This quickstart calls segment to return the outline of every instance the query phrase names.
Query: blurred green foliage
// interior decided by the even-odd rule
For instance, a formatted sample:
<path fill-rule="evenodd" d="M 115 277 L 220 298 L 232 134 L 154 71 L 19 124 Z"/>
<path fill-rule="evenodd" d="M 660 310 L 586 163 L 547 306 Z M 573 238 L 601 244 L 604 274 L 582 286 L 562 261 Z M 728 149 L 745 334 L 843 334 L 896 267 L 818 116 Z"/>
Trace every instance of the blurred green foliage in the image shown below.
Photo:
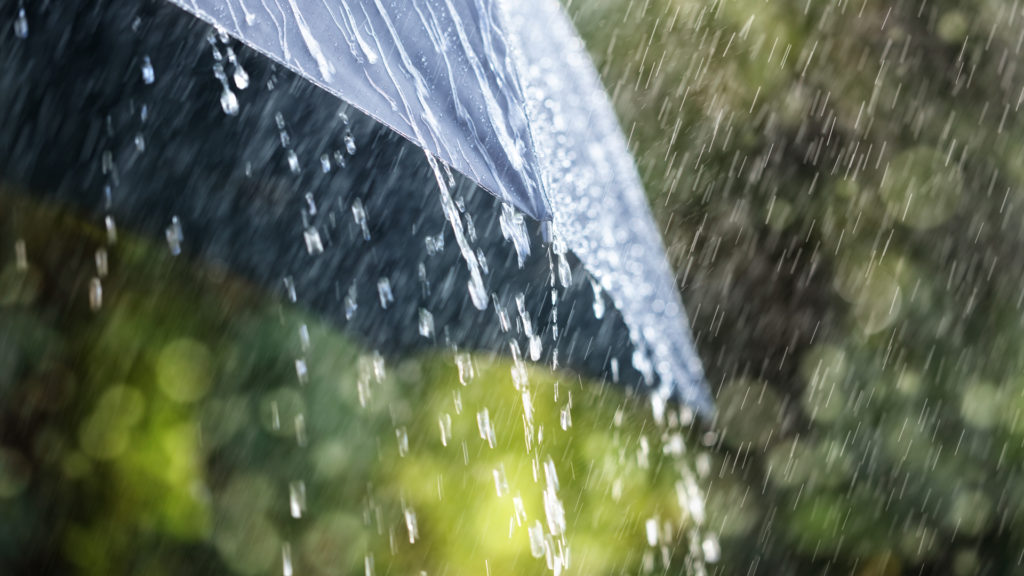
<path fill-rule="evenodd" d="M 123 233 L 107 254 L 105 233 L 68 216 L 0 194 L 0 247 L 0 292 L 0 565 L 5 573 L 154 574 L 282 574 L 288 557 L 296 574 L 545 574 L 547 559 L 531 555 L 530 528 L 540 521 L 540 553 L 559 548 L 545 508 L 546 463 L 554 462 L 571 551 L 570 574 L 604 574 L 697 571 L 698 521 L 721 538 L 721 559 L 709 571 L 725 574 L 1006 574 L 1020 572 L 1024 542 L 1024 374 L 1021 358 L 1024 254 L 1020 209 L 1024 181 L 1019 50 L 1023 8 L 1013 3 L 750 0 L 565 0 L 612 95 L 665 237 L 719 408 L 710 434 L 653 426 L 643 400 L 571 375 L 530 368 L 528 391 L 541 442 L 526 449 L 523 392 L 510 361 L 450 352 L 386 362 L 303 312 L 261 294 L 214 265 L 190 263 Z M 100 260 L 117 273 L 99 277 Z"/>
<path fill-rule="evenodd" d="M 672 258 L 719 407 L 712 479 L 707 486 L 711 527 L 722 532 L 722 573 L 989 574 L 1020 573 L 1024 548 L 1021 405 L 1023 401 L 1021 294 L 1024 254 L 1020 209 L 1024 193 L 1020 52 L 1021 6 L 997 1 L 862 2 L 787 0 L 566 0 L 619 112 Z"/>
<path fill-rule="evenodd" d="M 0 256 L 0 371 L 0 574 L 289 574 L 352 574 L 543 574 L 567 546 L 570 574 L 607 574 L 692 565 L 703 501 L 688 465 L 682 426 L 654 427 L 645 399 L 564 374 L 490 357 L 441 350 L 421 357 L 387 360 L 347 339 L 336 330 L 209 265 L 197 265 L 121 230 L 111 246 L 104 231 L 7 190 L 0 194 L 0 242 L 16 249 Z M 535 431 L 527 448 L 526 421 Z M 99 259 L 110 273 L 97 275 Z"/>

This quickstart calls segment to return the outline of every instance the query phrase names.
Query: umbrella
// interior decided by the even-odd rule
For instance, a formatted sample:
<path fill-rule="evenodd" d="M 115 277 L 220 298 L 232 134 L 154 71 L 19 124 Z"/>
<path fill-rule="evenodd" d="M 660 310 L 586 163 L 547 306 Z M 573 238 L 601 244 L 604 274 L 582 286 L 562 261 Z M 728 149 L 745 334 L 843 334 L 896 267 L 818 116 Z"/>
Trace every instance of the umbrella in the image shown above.
<path fill-rule="evenodd" d="M 595 71 L 565 14 L 555 0 L 529 2 L 365 0 L 329 3 L 300 0 L 172 0 L 183 9 L 153 0 L 127 3 L 94 0 L 32 5 L 2 1 L 6 30 L 0 75 L 0 106 L 10 118 L 0 129 L 0 175 L 27 190 L 93 212 L 113 230 L 118 224 L 165 237 L 170 249 L 222 264 L 342 323 L 385 354 L 430 345 L 513 349 L 514 353 L 650 389 L 657 408 L 672 396 L 707 414 L 711 404 L 677 290 L 627 147 Z"/>

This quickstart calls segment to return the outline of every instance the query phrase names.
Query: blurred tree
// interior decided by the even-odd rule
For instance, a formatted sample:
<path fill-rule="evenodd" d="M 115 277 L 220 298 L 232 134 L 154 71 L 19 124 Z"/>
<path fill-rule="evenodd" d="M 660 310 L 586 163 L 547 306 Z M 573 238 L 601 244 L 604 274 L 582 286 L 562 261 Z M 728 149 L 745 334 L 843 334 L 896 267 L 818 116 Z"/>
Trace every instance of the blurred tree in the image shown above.
<path fill-rule="evenodd" d="M 827 569 L 855 573 L 1017 573 L 1021 565 L 1021 399 L 1021 290 L 1024 261 L 1019 210 L 1022 195 L 1020 98 L 1024 84 L 1017 69 L 1022 7 L 1002 2 L 850 2 L 675 0 L 567 2 L 598 64 L 626 129 L 672 256 L 719 405 L 716 459 L 721 472 L 709 486 L 712 517 L 723 533 L 723 573 L 816 573 Z M 730 494 L 743 494 L 740 511 Z"/>
<path fill-rule="evenodd" d="M 645 399 L 570 375 L 480 355 L 444 352 L 387 362 L 293 305 L 283 304 L 212 265 L 187 261 L 121 230 L 112 244 L 107 232 L 9 189 L 0 190 L 0 241 L 16 250 L 0 253 L 0 367 L 4 372 L 0 394 L 0 572 L 7 574 L 366 574 L 381 573 L 608 574 L 655 569 L 697 569 L 704 506 L 685 452 L 683 423 L 673 414 L 668 428 L 654 428 Z"/>

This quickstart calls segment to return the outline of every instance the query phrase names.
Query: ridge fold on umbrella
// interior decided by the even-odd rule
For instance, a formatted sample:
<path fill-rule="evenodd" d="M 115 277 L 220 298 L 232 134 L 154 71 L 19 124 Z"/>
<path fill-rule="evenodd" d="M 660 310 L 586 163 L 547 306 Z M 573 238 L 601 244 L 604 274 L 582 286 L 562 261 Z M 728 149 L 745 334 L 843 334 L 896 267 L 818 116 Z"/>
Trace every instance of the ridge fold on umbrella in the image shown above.
<path fill-rule="evenodd" d="M 333 3 L 316 0 L 171 0 L 173 3 L 230 34 L 397 131 L 502 199 L 539 221 L 552 219 L 545 199 L 525 111 L 521 85 L 491 0 L 347 0 Z"/>

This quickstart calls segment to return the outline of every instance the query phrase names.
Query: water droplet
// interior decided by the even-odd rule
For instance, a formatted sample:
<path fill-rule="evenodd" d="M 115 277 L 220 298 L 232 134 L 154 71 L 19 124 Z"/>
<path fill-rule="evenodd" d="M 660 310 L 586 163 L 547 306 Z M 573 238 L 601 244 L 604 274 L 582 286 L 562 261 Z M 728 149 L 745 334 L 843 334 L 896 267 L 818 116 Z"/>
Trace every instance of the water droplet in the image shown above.
<path fill-rule="evenodd" d="M 509 486 L 504 467 L 503 464 L 492 471 L 495 483 L 497 496 L 500 498 L 504 497 L 509 491 Z"/>
<path fill-rule="evenodd" d="M 368 225 L 367 217 L 365 209 L 361 199 L 357 198 L 353 202 L 351 210 L 356 224 L 360 227 L 364 241 L 369 241 L 371 237 Z"/>
<path fill-rule="evenodd" d="M 396 438 L 398 446 L 399 456 L 404 457 L 408 454 L 409 448 L 409 440 L 407 431 L 405 427 L 400 427 L 395 430 Z"/>
<path fill-rule="evenodd" d="M 282 561 L 283 569 L 282 567 L 283 576 L 293 576 L 292 553 L 290 544 L 286 542 L 282 546 Z"/>
<path fill-rule="evenodd" d="M 106 249 L 100 248 L 96 250 L 94 259 L 97 271 L 97 275 L 101 278 L 107 277 L 109 271 L 108 256 Z"/>
<path fill-rule="evenodd" d="M 646 520 L 645 527 L 646 534 L 648 545 L 653 547 L 658 545 L 659 537 L 659 527 L 657 518 L 650 518 Z"/>
<path fill-rule="evenodd" d="M 346 134 L 344 138 L 344 143 L 346 150 L 349 155 L 355 155 L 357 151 L 356 145 L 353 138 L 351 134 Z"/>
<path fill-rule="evenodd" d="M 233 74 L 233 78 L 236 88 L 241 91 L 246 89 L 249 85 L 249 77 L 246 71 L 236 62 Z"/>
<path fill-rule="evenodd" d="M 102 307 L 103 301 L 103 292 L 101 280 L 95 277 L 90 280 L 89 289 L 89 304 L 92 311 L 97 311 Z"/>
<path fill-rule="evenodd" d="M 308 438 L 306 432 L 306 428 L 305 419 L 303 414 L 296 414 L 294 421 L 294 426 L 296 442 L 299 447 L 305 447 L 308 443 Z"/>
<path fill-rule="evenodd" d="M 24 239 L 20 239 L 15 242 L 16 268 L 19 271 L 24 272 L 28 270 L 27 248 Z"/>
<path fill-rule="evenodd" d="M 312 227 L 306 229 L 304 232 L 304 238 L 307 250 L 310 255 L 317 255 L 323 253 L 324 249 L 321 237 L 317 229 Z"/>
<path fill-rule="evenodd" d="M 531 555 L 535 558 L 541 558 L 545 556 L 546 548 L 544 536 L 543 527 L 539 521 L 535 521 L 533 525 L 528 528 Z"/>
<path fill-rule="evenodd" d="M 287 160 L 289 168 L 292 173 L 297 174 L 300 172 L 300 167 L 298 158 L 296 154 L 293 150 L 288 150 L 287 155 Z"/>
<path fill-rule="evenodd" d="M 455 355 L 455 360 L 461 385 L 465 386 L 472 380 L 475 375 L 475 370 L 473 365 L 471 356 L 468 354 L 460 353 Z"/>
<path fill-rule="evenodd" d="M 489 302 L 487 290 L 483 283 L 482 278 L 480 278 L 478 269 L 473 269 L 478 274 L 471 274 L 471 278 L 467 284 L 468 289 L 473 305 L 479 310 L 486 310 Z"/>
<path fill-rule="evenodd" d="M 564 253 L 559 254 L 557 254 L 558 270 L 558 278 L 560 285 L 564 288 L 568 288 L 572 281 L 572 270 Z"/>
<path fill-rule="evenodd" d="M 431 312 L 423 308 L 419 308 L 419 334 L 425 338 L 433 338 L 435 326 L 434 323 L 434 318 Z"/>
<path fill-rule="evenodd" d="M 172 255 L 176 256 L 181 253 L 181 244 L 183 241 L 183 233 L 179 218 L 176 216 L 172 217 L 171 225 L 166 228 L 165 232 L 165 236 Z"/>
<path fill-rule="evenodd" d="M 346 320 L 350 320 L 358 308 L 357 297 L 357 292 L 355 284 L 351 284 L 344 301 L 345 315 Z"/>
<path fill-rule="evenodd" d="M 280 411 L 278 403 L 276 400 L 271 402 L 271 424 L 272 430 L 276 431 L 280 430 L 281 425 L 280 422 Z"/>
<path fill-rule="evenodd" d="M 113 216 L 107 215 L 104 220 L 106 231 L 107 237 L 107 241 L 109 245 L 114 245 L 117 241 L 117 230 L 115 222 Z"/>
<path fill-rule="evenodd" d="M 286 292 L 289 301 L 293 303 L 297 302 L 297 293 L 293 278 L 290 276 L 286 276 L 288 277 L 283 278 L 283 282 Z"/>
<path fill-rule="evenodd" d="M 499 222 L 503 238 L 512 241 L 517 254 L 518 262 L 518 267 L 523 268 L 526 259 L 531 255 L 531 249 L 529 236 L 523 215 L 519 213 L 510 204 L 502 204 L 501 213 L 499 218 Z"/>
<path fill-rule="evenodd" d="M 299 333 L 300 345 L 303 352 L 308 352 L 310 348 L 310 335 L 308 327 L 306 324 L 302 324 L 299 328 Z"/>
<path fill-rule="evenodd" d="M 477 418 L 478 430 L 481 438 L 487 441 L 490 448 L 494 448 L 495 444 L 495 432 L 489 417 L 489 412 L 487 408 L 484 408 L 477 413 Z"/>
<path fill-rule="evenodd" d="M 306 360 L 304 358 L 300 358 L 295 360 L 295 368 L 296 374 L 300 384 L 305 385 L 308 381 L 308 368 Z"/>
<path fill-rule="evenodd" d="M 418 538 L 418 524 L 415 512 L 411 507 L 407 506 L 403 503 L 403 513 L 408 533 L 409 541 L 410 544 L 415 543 Z"/>
<path fill-rule="evenodd" d="M 394 302 L 394 297 L 391 286 L 390 281 L 387 277 L 383 277 L 378 280 L 377 285 L 380 304 L 382 309 L 387 309 L 390 304 Z"/>
<path fill-rule="evenodd" d="M 433 236 L 429 235 L 425 237 L 425 245 L 428 256 L 432 256 L 441 253 L 444 249 L 444 237 L 443 232 Z"/>
<path fill-rule="evenodd" d="M 517 495 L 513 499 L 514 517 L 517 525 L 522 526 L 528 519 L 522 497 Z"/>
<path fill-rule="evenodd" d="M 446 413 L 440 416 L 438 421 L 440 430 L 442 446 L 446 447 L 451 440 L 452 436 L 452 420 L 450 414 Z"/>
<path fill-rule="evenodd" d="M 29 26 L 26 14 L 24 8 L 19 8 L 17 18 L 14 24 L 14 32 L 17 37 L 21 39 L 26 39 L 29 34 Z"/>
<path fill-rule="evenodd" d="M 143 57 L 141 68 L 141 74 L 144 84 L 149 85 L 153 84 L 155 81 L 155 72 L 150 58 L 148 55 Z"/>
<path fill-rule="evenodd" d="M 718 540 L 713 536 L 708 536 L 703 541 L 701 546 L 705 562 L 712 564 L 716 563 L 720 560 L 721 552 L 720 546 Z"/>
<path fill-rule="evenodd" d="M 146 144 L 145 139 L 142 133 L 137 133 L 134 138 L 134 144 L 136 148 L 139 152 L 144 152 L 146 148 Z"/>
<path fill-rule="evenodd" d="M 229 116 L 238 116 L 238 99 L 233 91 L 225 85 L 223 91 L 220 96 L 220 108 Z"/>
<path fill-rule="evenodd" d="M 321 169 L 324 174 L 328 174 L 331 170 L 331 164 L 329 156 L 326 154 L 322 154 L 320 157 Z"/>
<path fill-rule="evenodd" d="M 529 337 L 529 348 L 530 356 L 531 360 L 535 362 L 539 360 L 541 356 L 542 352 L 542 341 L 540 335 L 534 335 Z"/>
<path fill-rule="evenodd" d="M 289 483 L 289 504 L 290 514 L 292 518 L 297 519 L 301 518 L 306 508 L 306 488 L 303 481 L 294 481 Z"/>
<path fill-rule="evenodd" d="M 340 150 L 335 150 L 332 155 L 335 163 L 340 168 L 346 168 L 346 163 L 344 155 Z"/>
<path fill-rule="evenodd" d="M 603 318 L 606 310 L 605 302 L 602 296 L 602 287 L 596 279 L 591 279 L 591 284 L 594 296 L 593 309 L 594 317 L 599 320 Z"/>

